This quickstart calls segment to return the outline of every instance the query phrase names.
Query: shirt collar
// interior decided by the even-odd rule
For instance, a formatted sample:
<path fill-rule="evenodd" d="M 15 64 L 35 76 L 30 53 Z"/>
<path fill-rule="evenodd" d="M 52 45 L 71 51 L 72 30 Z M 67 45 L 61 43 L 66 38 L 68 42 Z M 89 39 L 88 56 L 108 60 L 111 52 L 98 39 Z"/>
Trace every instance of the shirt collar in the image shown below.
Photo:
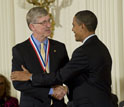
<path fill-rule="evenodd" d="M 33 35 L 32 33 L 32 35 L 33 39 L 36 45 L 39 50 L 41 49 L 41 42 L 38 41 Z M 46 45 L 48 41 L 48 38 L 46 38 L 42 43 L 46 44 L 44 46 L 44 48 L 46 48 Z"/>
<path fill-rule="evenodd" d="M 32 36 L 34 41 L 38 47 L 40 46 L 41 42 L 38 41 L 34 36 L 33 34 Z M 49 38 L 45 39 L 42 43 L 47 44 L 48 39 Z"/>
<path fill-rule="evenodd" d="M 91 35 L 87 37 L 83 40 L 83 44 L 90 38 L 96 35 L 94 34 Z"/>

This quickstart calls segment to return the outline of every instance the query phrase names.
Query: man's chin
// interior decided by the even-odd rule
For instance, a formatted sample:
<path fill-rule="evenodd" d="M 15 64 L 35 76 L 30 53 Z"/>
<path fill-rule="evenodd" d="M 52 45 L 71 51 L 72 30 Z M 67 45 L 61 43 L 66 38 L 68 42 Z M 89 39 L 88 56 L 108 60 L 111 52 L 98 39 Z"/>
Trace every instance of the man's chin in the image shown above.
<path fill-rule="evenodd" d="M 81 40 L 77 39 L 74 40 L 77 42 L 81 42 Z"/>
<path fill-rule="evenodd" d="M 76 37 L 75 40 L 76 41 L 78 42 L 79 41 Z"/>
<path fill-rule="evenodd" d="M 45 37 L 50 37 L 51 33 L 47 33 Z"/>
<path fill-rule="evenodd" d="M 51 32 L 48 32 L 46 35 L 50 36 L 51 34 Z"/>

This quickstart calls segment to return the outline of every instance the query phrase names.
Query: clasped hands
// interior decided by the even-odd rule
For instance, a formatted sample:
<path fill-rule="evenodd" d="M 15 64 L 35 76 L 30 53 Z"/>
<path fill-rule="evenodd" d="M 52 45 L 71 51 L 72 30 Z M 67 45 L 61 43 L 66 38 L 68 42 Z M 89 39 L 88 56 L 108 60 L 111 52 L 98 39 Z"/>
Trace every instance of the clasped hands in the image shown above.
<path fill-rule="evenodd" d="M 32 75 L 22 64 L 21 69 L 22 67 L 23 71 L 15 71 L 11 73 L 11 80 L 14 81 L 26 81 L 30 80 L 30 78 Z M 50 95 L 56 99 L 60 100 L 64 98 L 63 97 L 67 94 L 68 90 L 67 86 L 58 85 L 51 88 L 53 88 L 53 93 L 54 94 Z"/>
<path fill-rule="evenodd" d="M 66 94 L 67 94 L 68 90 L 67 86 L 58 85 L 58 86 L 53 87 L 53 93 L 54 94 L 50 95 L 56 99 L 60 100 L 63 99 Z"/>

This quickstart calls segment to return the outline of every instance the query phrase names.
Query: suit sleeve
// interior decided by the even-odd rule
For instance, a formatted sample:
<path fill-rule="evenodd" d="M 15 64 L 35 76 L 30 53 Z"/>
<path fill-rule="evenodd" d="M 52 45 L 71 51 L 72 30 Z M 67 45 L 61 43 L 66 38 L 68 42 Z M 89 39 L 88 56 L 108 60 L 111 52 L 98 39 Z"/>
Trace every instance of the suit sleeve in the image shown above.
<path fill-rule="evenodd" d="M 14 88 L 19 91 L 23 92 L 23 94 L 25 94 L 29 96 L 31 96 L 38 99 L 43 98 L 44 94 L 46 98 L 47 97 L 48 97 L 49 88 L 44 88 L 40 86 L 36 87 L 34 87 L 31 85 L 31 81 L 23 82 L 18 81 L 14 81 L 13 84 Z M 19 70 L 21 71 L 22 69 L 21 70 L 21 65 L 24 65 L 25 67 L 25 63 L 23 62 L 25 62 L 23 58 L 24 57 L 19 54 L 21 53 L 19 53 L 17 48 L 15 46 L 12 50 L 12 56 L 13 54 L 12 63 L 12 71 Z M 43 89 L 45 91 L 40 91 Z"/>
<path fill-rule="evenodd" d="M 66 82 L 70 81 L 71 79 L 75 78 L 80 75 L 83 75 L 81 74 L 86 71 L 83 69 L 86 69 L 88 65 L 88 61 L 87 56 L 79 51 L 76 50 L 73 54 L 72 58 L 71 59 L 63 68 L 56 72 L 54 72 L 47 74 L 42 74 L 36 75 L 38 74 L 33 74 L 32 79 L 32 85 L 35 86 L 47 86 L 56 85 L 61 83 L 65 83 L 66 85 Z"/>

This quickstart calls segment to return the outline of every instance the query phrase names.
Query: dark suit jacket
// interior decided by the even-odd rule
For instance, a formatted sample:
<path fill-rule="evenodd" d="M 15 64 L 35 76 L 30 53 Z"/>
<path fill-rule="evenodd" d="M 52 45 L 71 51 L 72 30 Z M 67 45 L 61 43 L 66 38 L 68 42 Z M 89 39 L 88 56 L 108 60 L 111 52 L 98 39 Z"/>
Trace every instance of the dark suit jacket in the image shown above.
<path fill-rule="evenodd" d="M 64 67 L 58 72 L 49 74 L 49 75 L 44 74 L 38 75 L 33 74 L 33 76 L 32 85 L 36 86 L 40 85 L 41 86 L 55 85 L 56 84 L 66 82 L 70 90 L 69 91 L 70 97 L 68 97 L 72 100 L 73 100 L 74 107 L 114 107 L 112 103 L 111 92 L 111 72 L 112 60 L 108 50 L 104 44 L 96 37 L 98 36 L 94 36 L 90 38 L 82 45 L 73 52 L 72 57 L 68 64 Z"/>
<path fill-rule="evenodd" d="M 43 86 L 34 87 L 31 85 L 31 81 L 23 82 L 22 82 L 17 81 L 13 82 L 14 87 L 21 92 L 20 105 L 20 107 L 49 107 L 50 105 L 50 96 L 48 95 L 50 88 L 50 86 L 42 87 Z M 13 55 L 12 64 L 12 71 L 18 70 L 22 70 L 21 67 L 21 65 L 24 65 L 30 72 L 34 74 L 38 74 L 40 73 L 45 74 L 45 73 L 42 68 L 34 50 L 28 39 L 22 43 L 18 44 L 14 47 L 13 47 L 12 51 Z M 67 52 L 64 44 L 54 40 L 49 39 L 50 41 L 50 51 L 49 55 L 50 61 L 50 72 L 54 72 L 61 68 L 62 67 L 67 63 L 69 59 L 68 58 Z M 65 100 L 61 100 L 61 101 L 53 99 L 54 103 L 54 107 L 63 107 L 64 101 Z"/>

